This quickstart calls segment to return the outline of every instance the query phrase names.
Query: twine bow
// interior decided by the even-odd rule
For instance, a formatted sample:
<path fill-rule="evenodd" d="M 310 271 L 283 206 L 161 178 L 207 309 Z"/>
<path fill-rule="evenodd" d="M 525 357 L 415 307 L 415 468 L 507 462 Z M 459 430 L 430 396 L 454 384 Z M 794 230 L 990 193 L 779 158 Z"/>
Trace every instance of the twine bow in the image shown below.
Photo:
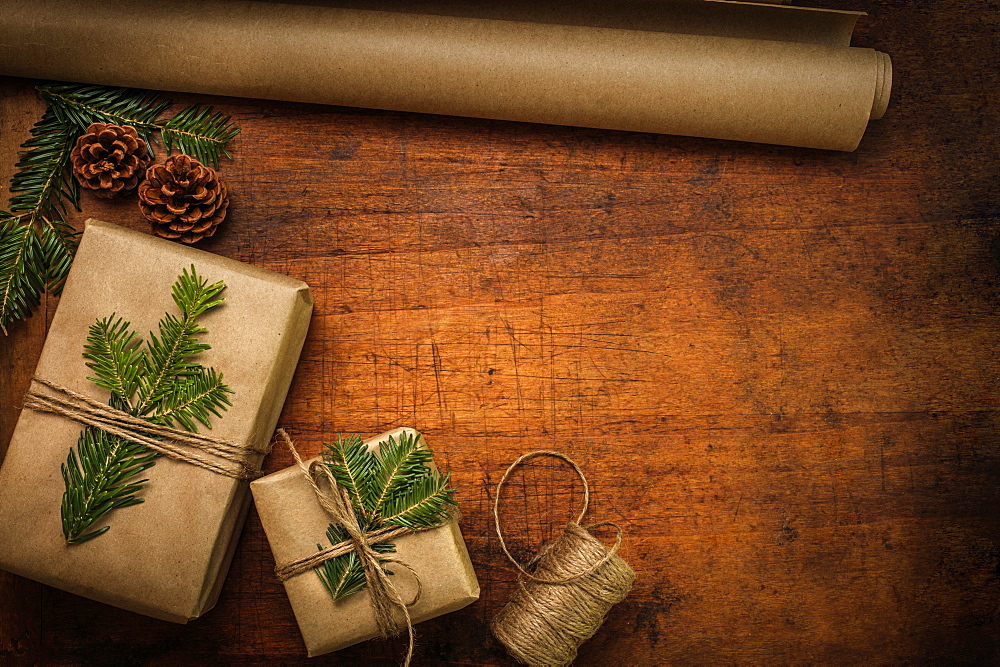
<path fill-rule="evenodd" d="M 401 628 L 393 613 L 395 607 L 402 610 L 408 635 L 409 643 L 404 665 L 410 665 L 414 647 L 414 630 L 408 607 L 416 603 L 421 595 L 420 581 L 414 570 L 397 558 L 375 552 L 370 545 L 419 531 L 403 527 L 393 527 L 365 533 L 360 527 L 345 489 L 337 483 L 329 469 L 317 459 L 307 465 L 301 458 L 288 434 L 281 428 L 277 432 L 291 452 L 298 466 L 313 489 L 319 503 L 334 523 L 343 528 L 348 535 L 348 539 L 309 556 L 276 567 L 275 571 L 280 580 L 284 581 L 317 567 L 327 560 L 354 551 L 358 556 L 364 571 L 370 601 L 380 635 L 385 638 L 398 634 Z M 410 602 L 404 601 L 395 586 L 381 566 L 385 561 L 400 565 L 412 573 L 417 583 L 417 593 Z"/>
<path fill-rule="evenodd" d="M 236 479 L 252 479 L 258 476 L 263 457 L 270 451 L 270 442 L 257 446 L 237 444 L 223 439 L 186 431 L 151 422 L 85 396 L 49 380 L 33 376 L 31 385 L 23 400 L 23 407 L 39 412 L 54 414 L 70 419 L 80 424 L 97 428 L 108 433 L 145 446 L 166 456 Z M 44 391 L 34 385 L 40 385 L 48 390 Z"/>

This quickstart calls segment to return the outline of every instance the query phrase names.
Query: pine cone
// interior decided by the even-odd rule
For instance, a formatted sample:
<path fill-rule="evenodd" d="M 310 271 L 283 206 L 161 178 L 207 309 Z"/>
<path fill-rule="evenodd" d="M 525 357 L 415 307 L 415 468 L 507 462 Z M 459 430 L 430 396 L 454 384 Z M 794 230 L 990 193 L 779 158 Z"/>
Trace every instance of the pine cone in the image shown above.
<path fill-rule="evenodd" d="M 78 139 L 70 155 L 74 175 L 81 186 L 94 192 L 97 197 L 112 198 L 128 193 L 136 187 L 149 162 L 148 146 L 138 135 L 134 127 L 100 123 L 92 123 Z"/>
<path fill-rule="evenodd" d="M 163 165 L 154 165 L 147 170 L 146 179 L 139 188 L 139 206 L 144 216 L 153 223 L 154 232 L 161 237 L 178 240 L 190 244 L 213 235 L 225 216 L 229 203 L 226 186 L 217 176 L 215 170 L 202 164 L 196 158 L 181 154 L 168 157 Z"/>

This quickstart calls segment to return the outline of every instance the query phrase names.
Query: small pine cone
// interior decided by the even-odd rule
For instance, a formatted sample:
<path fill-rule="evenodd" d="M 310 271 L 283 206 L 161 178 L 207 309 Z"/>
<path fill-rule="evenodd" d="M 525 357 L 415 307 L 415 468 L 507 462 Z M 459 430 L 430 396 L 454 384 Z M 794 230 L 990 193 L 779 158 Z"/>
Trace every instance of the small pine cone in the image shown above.
<path fill-rule="evenodd" d="M 146 143 L 140 138 L 134 127 L 100 123 L 92 123 L 78 139 L 70 155 L 73 172 L 79 184 L 101 198 L 114 198 L 132 191 L 137 185 L 149 162 L 149 155 Z"/>
<path fill-rule="evenodd" d="M 191 244 L 205 237 L 211 237 L 225 217 L 229 203 L 226 186 L 217 176 L 215 170 L 202 164 L 194 158 L 187 155 L 180 154 L 168 157 L 163 165 L 154 165 L 147 170 L 146 179 L 141 185 L 138 192 L 140 209 L 145 217 L 152 222 L 154 231 L 159 236 Z"/>

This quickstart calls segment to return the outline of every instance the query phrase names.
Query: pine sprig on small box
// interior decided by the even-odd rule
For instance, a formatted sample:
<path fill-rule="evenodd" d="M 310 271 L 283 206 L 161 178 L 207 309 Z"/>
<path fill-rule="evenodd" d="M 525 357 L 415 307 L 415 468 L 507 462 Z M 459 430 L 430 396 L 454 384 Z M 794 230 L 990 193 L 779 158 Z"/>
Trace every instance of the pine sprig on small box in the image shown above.
<path fill-rule="evenodd" d="M 327 444 L 321 459 L 337 481 L 346 491 L 361 530 L 367 533 L 389 526 L 398 526 L 417 530 L 440 526 L 450 519 L 452 508 L 457 506 L 453 489 L 448 487 L 450 477 L 427 465 L 433 460 L 433 453 L 429 448 L 420 446 L 419 434 L 402 432 L 397 439 L 391 436 L 378 450 L 371 451 L 357 435 L 342 437 L 333 445 Z M 338 600 L 349 596 L 365 588 L 365 577 L 361 562 L 353 551 L 324 562 L 316 571 L 329 592 Z M 341 526 L 331 523 L 326 531 L 331 547 L 346 541 L 349 535 Z M 390 543 L 374 543 L 371 548 L 378 553 L 395 553 L 395 546 Z"/>

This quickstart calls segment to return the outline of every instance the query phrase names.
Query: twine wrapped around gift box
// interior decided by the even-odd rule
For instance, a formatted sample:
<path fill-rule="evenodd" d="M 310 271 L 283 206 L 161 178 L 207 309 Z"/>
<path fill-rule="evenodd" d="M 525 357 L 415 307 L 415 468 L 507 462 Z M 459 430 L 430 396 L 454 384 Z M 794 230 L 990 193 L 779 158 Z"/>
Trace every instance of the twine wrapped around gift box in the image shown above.
<path fill-rule="evenodd" d="M 305 480 L 331 525 L 327 532 L 332 545 L 308 555 L 294 558 L 276 557 L 275 572 L 280 580 L 286 583 L 307 572 L 330 564 L 332 560 L 349 555 L 356 556 L 360 564 L 378 635 L 390 637 L 406 629 L 409 640 L 404 664 L 409 664 L 413 654 L 414 635 L 411 608 L 421 600 L 423 588 L 420 573 L 400 557 L 388 555 L 396 547 L 387 543 L 400 538 L 441 528 L 459 517 L 451 489 L 447 488 L 448 477 L 428 466 L 431 454 L 422 444 L 419 434 L 402 431 L 396 440 L 389 434 L 382 450 L 376 456 L 357 436 L 339 441 L 323 457 L 304 462 L 290 437 L 282 428 L 276 433 L 293 455 L 300 479 Z M 409 511 L 395 519 L 385 516 L 384 507 L 414 489 L 434 490 L 430 494 L 410 497 L 427 511 L 419 514 Z M 406 568 L 416 586 L 416 592 L 406 601 L 384 565 L 390 563 Z M 390 473 L 372 486 L 374 478 L 367 475 L 347 475 L 351 460 L 360 472 L 366 469 L 357 457 Z M 362 588 L 333 588 L 321 572 L 320 577 L 334 598 L 339 600 Z M 333 457 L 344 464 L 344 468 L 334 468 Z M 403 525 L 382 522 L 399 519 Z M 335 539 L 333 529 L 344 538 Z M 365 495 L 374 488 L 380 489 L 373 494 Z"/>
<path fill-rule="evenodd" d="M 220 438 L 182 430 L 150 422 L 85 396 L 44 378 L 32 377 L 32 384 L 24 398 L 23 407 L 40 412 L 59 415 L 85 426 L 92 426 L 132 442 L 139 443 L 165 456 L 197 466 L 223 476 L 244 480 L 258 478 L 263 459 L 270 451 L 270 442 L 243 445 Z"/>

